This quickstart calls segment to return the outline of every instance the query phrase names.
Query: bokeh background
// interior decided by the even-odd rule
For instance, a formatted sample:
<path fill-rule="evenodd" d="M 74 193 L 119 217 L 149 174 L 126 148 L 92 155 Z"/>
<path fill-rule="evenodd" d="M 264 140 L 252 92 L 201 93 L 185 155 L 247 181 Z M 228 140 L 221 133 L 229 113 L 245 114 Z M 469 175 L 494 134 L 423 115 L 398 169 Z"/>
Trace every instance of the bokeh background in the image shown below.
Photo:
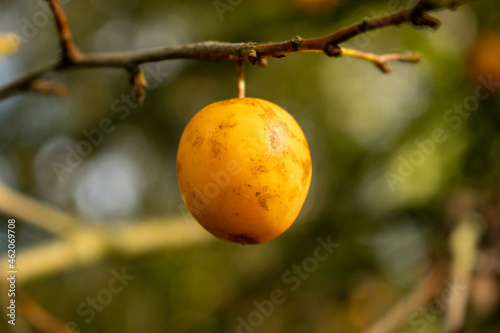
<path fill-rule="evenodd" d="M 282 59 L 270 59 L 267 68 L 245 64 L 247 96 L 265 99 L 282 106 L 298 120 L 309 142 L 313 161 L 313 178 L 309 196 L 297 221 L 285 234 L 267 244 L 249 246 L 233 244 L 208 235 L 203 241 L 159 247 L 155 251 L 131 256 L 112 251 L 94 262 L 34 278 L 18 286 L 26 296 L 64 323 L 75 322 L 80 332 L 363 332 L 416 287 L 437 263 L 451 260 L 450 235 L 465 213 L 475 213 L 479 233 L 478 258 L 467 292 L 471 293 L 466 318 L 469 332 L 499 332 L 498 312 L 500 267 L 500 47 L 500 2 L 483 0 L 435 14 L 444 23 L 436 33 L 406 25 L 368 33 L 343 45 L 369 52 L 420 52 L 423 60 L 418 64 L 392 63 L 393 73 L 385 75 L 367 61 L 347 58 L 333 59 L 320 54 L 291 54 Z M 25 93 L 0 101 L 0 181 L 9 187 L 79 218 L 85 228 L 126 228 L 152 218 L 166 222 L 184 215 L 183 228 L 197 233 L 201 227 L 186 216 L 176 179 L 176 151 L 184 126 L 197 111 L 211 103 L 237 96 L 236 67 L 233 63 L 179 60 L 142 65 L 150 85 L 143 107 L 129 104 L 130 86 L 125 71 L 113 69 L 75 70 L 51 74 L 45 77 L 68 86 L 68 97 Z M 220 14 L 212 1 L 105 0 L 79 1 L 63 1 L 76 42 L 84 52 L 125 51 L 208 40 L 265 42 L 286 40 L 297 34 L 305 38 L 325 35 L 343 26 L 407 5 L 406 1 L 264 0 L 242 1 Z M 24 37 L 19 52 L 0 58 L 0 87 L 58 58 L 60 50 L 53 20 L 43 20 L 43 1 L 0 1 L 0 32 L 13 32 Z M 76 309 L 90 297 L 95 297 L 123 267 L 134 279 L 89 322 Z M 282 275 L 312 255 L 320 237 L 341 245 L 292 290 Z M 54 162 L 64 163 L 68 152 L 87 139 L 84 133 L 97 129 L 104 118 L 111 119 L 113 127 L 70 172 L 54 172 Z M 18 219 L 17 229 L 18 253 L 56 240 L 52 234 Z M 396 332 L 444 332 L 443 311 L 422 321 L 405 320 Z M 243 328 L 241 321 L 257 323 L 255 301 L 269 300 L 272 290 L 281 289 L 286 299 L 258 324 Z M 41 332 L 20 315 L 15 328 L 0 320 L 1 332 Z M 7 245 L 4 229 L 0 233 L 3 254 Z M 2 227 L 11 216 L 0 213 Z M 479 101 L 476 91 L 489 95 Z M 488 77 L 492 85 L 480 87 Z"/>

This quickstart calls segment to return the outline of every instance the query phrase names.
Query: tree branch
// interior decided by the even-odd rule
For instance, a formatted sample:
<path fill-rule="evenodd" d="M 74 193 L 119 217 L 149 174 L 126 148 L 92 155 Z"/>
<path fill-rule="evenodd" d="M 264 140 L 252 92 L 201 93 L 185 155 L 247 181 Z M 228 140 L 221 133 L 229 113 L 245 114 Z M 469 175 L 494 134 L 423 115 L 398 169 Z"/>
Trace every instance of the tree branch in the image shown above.
<path fill-rule="evenodd" d="M 417 27 L 427 27 L 435 30 L 441 23 L 437 19 L 429 15 L 428 12 L 446 8 L 450 8 L 457 5 L 457 1 L 451 1 L 446 5 L 436 3 L 430 0 L 421 0 L 414 7 L 376 18 L 368 19 L 352 26 L 342 28 L 335 32 L 323 37 L 304 39 L 298 36 L 284 42 L 260 44 L 251 42 L 247 43 L 228 43 L 212 41 L 176 46 L 170 46 L 130 52 L 82 54 L 74 42 L 72 37 L 67 18 L 57 0 L 47 0 L 53 12 L 60 38 L 63 57 L 55 63 L 42 68 L 1 88 L 0 93 L 0 100 L 20 91 L 33 89 L 31 82 L 46 73 L 69 69 L 86 68 L 122 68 L 127 70 L 144 63 L 176 59 L 190 59 L 216 61 L 221 60 L 246 61 L 254 64 L 258 63 L 262 64 L 267 57 L 281 58 L 290 53 L 315 50 L 332 57 L 343 56 L 339 44 L 347 41 L 363 33 L 388 26 L 396 26 L 406 23 L 410 23 Z M 387 56 L 381 63 L 394 59 Z M 382 70 L 388 69 L 384 64 Z M 368 58 L 359 56 L 363 59 Z"/>
<path fill-rule="evenodd" d="M 82 55 L 79 49 L 75 43 L 72 36 L 71 30 L 70 30 L 67 17 L 57 0 L 47 0 L 55 18 L 56 24 L 58 30 L 62 53 L 61 64 L 70 64 L 78 62 L 81 59 Z"/>
<path fill-rule="evenodd" d="M 345 56 L 349 56 L 369 61 L 379 68 L 382 72 L 386 73 L 390 73 L 392 70 L 389 64 L 389 61 L 395 61 L 415 63 L 420 61 L 420 55 L 416 53 L 412 52 L 402 53 L 395 53 L 379 54 L 369 53 L 353 49 L 347 48 L 342 47 L 342 54 Z"/>
<path fill-rule="evenodd" d="M 33 279 L 93 263 L 111 254 L 134 256 L 161 249 L 181 246 L 185 246 L 215 239 L 195 222 L 191 223 L 194 219 L 186 220 L 182 216 L 174 217 L 136 221 L 120 221 L 112 224 L 120 226 L 115 228 L 105 227 L 89 227 L 89 223 L 34 199 L 21 194 L 7 187 L 0 182 L 0 211 L 9 217 L 17 218 L 61 236 L 59 239 L 43 244 L 21 249 L 16 257 L 16 264 L 19 272 L 18 281 L 23 283 Z M 0 257 L 0 271 L 8 271 L 6 254 Z"/>
<path fill-rule="evenodd" d="M 421 307 L 429 303 L 432 299 L 437 291 L 441 289 L 447 272 L 447 263 L 443 262 L 439 262 L 421 281 L 411 294 L 401 300 L 395 305 L 369 328 L 364 333 L 385 333 L 394 332 L 410 319 L 408 318 Z"/>
<path fill-rule="evenodd" d="M 0 212 L 3 212 L 5 215 L 22 219 L 38 227 L 46 230 L 52 233 L 63 236 L 73 232 L 82 227 L 77 219 L 70 216 L 65 213 L 35 200 L 25 195 L 19 193 L 7 187 L 0 182 Z"/>
<path fill-rule="evenodd" d="M 112 228 L 81 228 L 78 232 L 63 238 L 25 248 L 20 249 L 16 256 L 16 264 L 19 274 L 17 278 L 17 283 L 24 284 L 33 280 L 93 264 L 111 255 L 138 256 L 163 249 L 188 246 L 216 239 L 196 223 L 188 223 L 180 216 L 160 219 L 150 219 L 142 221 L 127 221 L 120 223 L 120 227 Z M 7 254 L 0 256 L 0 270 L 4 272 L 8 271 Z"/>
<path fill-rule="evenodd" d="M 471 210 L 463 215 L 457 222 L 449 238 L 449 246 L 452 257 L 452 262 L 450 271 L 450 275 L 454 281 L 458 281 L 464 288 L 448 306 L 445 315 L 445 329 L 447 333 L 456 333 L 464 331 L 465 323 L 473 276 L 477 266 L 477 260 L 479 252 L 479 242 L 483 232 L 482 227 L 487 224 L 482 219 L 481 215 L 476 212 Z"/>
<path fill-rule="evenodd" d="M 32 326 L 36 327 L 40 331 L 49 333 L 51 332 L 55 332 L 76 333 L 76 331 L 66 326 L 66 325 L 63 321 L 52 314 L 31 298 L 24 294 L 21 294 L 19 297 L 18 305 L 24 319 L 26 319 Z"/>

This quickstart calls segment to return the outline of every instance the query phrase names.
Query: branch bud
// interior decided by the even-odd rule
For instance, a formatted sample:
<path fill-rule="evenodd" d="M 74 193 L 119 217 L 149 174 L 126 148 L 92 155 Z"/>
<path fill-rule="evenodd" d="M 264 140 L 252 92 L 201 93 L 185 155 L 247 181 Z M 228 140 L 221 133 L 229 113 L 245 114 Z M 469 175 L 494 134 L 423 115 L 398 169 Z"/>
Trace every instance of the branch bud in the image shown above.
<path fill-rule="evenodd" d="M 61 97 L 66 97 L 68 94 L 68 90 L 66 86 L 60 83 L 51 81 L 47 81 L 39 79 L 36 79 L 31 82 L 28 86 L 28 90 L 36 91 L 48 94 L 55 94 Z"/>
<path fill-rule="evenodd" d="M 323 50 L 325 54 L 331 57 L 335 57 L 337 58 L 341 56 L 342 56 L 342 50 L 339 45 L 328 44 Z"/>
<path fill-rule="evenodd" d="M 144 74 L 137 65 L 133 65 L 132 67 L 128 69 L 131 75 L 130 81 L 133 87 L 132 90 L 132 96 L 136 102 L 142 105 L 144 100 L 146 96 L 146 91 L 145 87 L 147 87 L 147 82 Z"/>

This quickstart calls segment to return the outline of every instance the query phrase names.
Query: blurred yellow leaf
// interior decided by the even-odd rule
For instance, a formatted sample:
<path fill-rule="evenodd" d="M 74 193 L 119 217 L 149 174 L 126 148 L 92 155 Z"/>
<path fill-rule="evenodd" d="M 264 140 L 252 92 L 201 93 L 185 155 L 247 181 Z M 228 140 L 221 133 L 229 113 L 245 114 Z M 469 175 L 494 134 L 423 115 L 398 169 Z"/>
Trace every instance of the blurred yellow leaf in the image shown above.
<path fill-rule="evenodd" d="M 0 33 L 0 60 L 4 54 L 7 54 L 15 52 L 18 50 L 21 44 L 21 39 L 17 34 L 13 33 Z"/>

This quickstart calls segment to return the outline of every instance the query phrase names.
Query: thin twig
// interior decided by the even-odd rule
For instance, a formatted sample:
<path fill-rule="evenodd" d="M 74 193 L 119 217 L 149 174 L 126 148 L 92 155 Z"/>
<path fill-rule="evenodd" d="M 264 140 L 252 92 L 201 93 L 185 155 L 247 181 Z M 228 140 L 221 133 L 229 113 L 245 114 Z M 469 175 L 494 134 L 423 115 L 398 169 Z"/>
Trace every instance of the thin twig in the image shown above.
<path fill-rule="evenodd" d="M 244 67 L 244 63 L 242 60 L 238 60 L 237 63 L 237 70 L 238 90 L 238 98 L 245 98 L 245 85 L 244 74 L 244 70 L 243 65 Z"/>
<path fill-rule="evenodd" d="M 130 82 L 132 85 L 132 96 L 136 102 L 140 105 L 142 105 L 144 100 L 146 96 L 146 91 L 147 83 L 146 78 L 144 74 L 140 69 L 138 65 L 134 65 L 127 69 L 131 75 Z"/>
<path fill-rule="evenodd" d="M 70 64 L 78 62 L 81 59 L 82 55 L 79 49 L 74 41 L 69 25 L 67 17 L 61 6 L 57 0 L 47 0 L 52 11 L 53 12 L 59 35 L 60 42 L 62 51 L 62 58 L 61 63 L 66 64 Z"/>
<path fill-rule="evenodd" d="M 471 290 L 472 276 L 476 268 L 479 249 L 478 246 L 482 231 L 481 225 L 484 225 L 480 215 L 474 211 L 470 211 L 462 216 L 457 222 L 449 238 L 449 246 L 452 257 L 452 261 L 450 275 L 451 278 L 462 286 L 461 291 L 452 302 L 448 305 L 445 317 L 445 328 L 447 333 L 458 333 L 463 331 L 465 324 L 465 320 L 467 313 L 467 307 Z"/>
<path fill-rule="evenodd" d="M 61 320 L 50 313 L 39 304 L 32 299 L 27 296 L 23 294 L 19 298 L 19 307 L 24 319 L 26 319 L 31 325 L 35 327 L 39 330 L 43 332 L 52 333 L 56 332 L 75 333 L 75 331 L 69 327 Z"/>
<path fill-rule="evenodd" d="M 368 329 L 364 333 L 385 333 L 394 332 L 410 319 L 410 316 L 421 307 L 426 305 L 434 296 L 436 292 L 443 284 L 446 275 L 447 267 L 446 263 L 442 262 L 436 265 L 429 274 L 422 279 L 418 286 L 414 289 L 412 293 L 400 301 L 394 306 L 383 316 Z"/>
<path fill-rule="evenodd" d="M 66 86 L 57 82 L 47 81 L 40 79 L 36 79 L 32 81 L 31 81 L 29 85 L 29 89 L 35 91 L 43 93 L 51 94 L 55 94 L 65 98 L 68 94 L 68 90 Z"/>
<path fill-rule="evenodd" d="M 361 51 L 345 47 L 339 47 L 339 56 L 347 56 L 356 58 L 371 62 L 376 66 L 384 73 L 390 73 L 392 70 L 390 66 L 389 61 L 395 61 L 415 63 L 419 62 L 421 58 L 419 54 L 414 52 L 398 53 L 393 53 L 379 54 Z M 323 51 L 313 50 L 307 50 L 299 52 L 303 53 L 317 53 Z"/>
<path fill-rule="evenodd" d="M 129 68 L 133 65 L 174 59 L 221 60 L 239 60 L 262 64 L 267 57 L 281 58 L 290 53 L 312 50 L 321 51 L 329 56 L 337 57 L 342 55 L 339 44 L 366 32 L 388 26 L 395 26 L 405 23 L 436 29 L 440 22 L 426 12 L 447 8 L 443 5 L 427 5 L 430 0 L 421 0 L 414 7 L 380 17 L 365 20 L 360 23 L 340 29 L 332 34 L 323 37 L 304 39 L 298 36 L 284 42 L 260 44 L 254 43 L 227 43 L 211 41 L 177 46 L 171 46 L 144 50 L 114 53 L 81 54 L 74 42 L 68 25 L 67 18 L 57 0 L 47 0 L 51 5 L 60 35 L 63 57 L 55 64 L 49 65 L 16 81 L 9 84 L 0 89 L 0 101 L 14 93 L 28 89 L 31 81 L 47 73 L 66 69 L 85 68 Z"/>
<path fill-rule="evenodd" d="M 395 61 L 415 63 L 419 62 L 421 58 L 419 54 L 413 52 L 401 53 L 394 53 L 380 54 L 370 53 L 348 48 L 342 47 L 342 54 L 346 56 L 350 56 L 372 62 L 375 65 L 384 73 L 389 73 L 393 70 L 389 64 L 389 61 Z"/>

